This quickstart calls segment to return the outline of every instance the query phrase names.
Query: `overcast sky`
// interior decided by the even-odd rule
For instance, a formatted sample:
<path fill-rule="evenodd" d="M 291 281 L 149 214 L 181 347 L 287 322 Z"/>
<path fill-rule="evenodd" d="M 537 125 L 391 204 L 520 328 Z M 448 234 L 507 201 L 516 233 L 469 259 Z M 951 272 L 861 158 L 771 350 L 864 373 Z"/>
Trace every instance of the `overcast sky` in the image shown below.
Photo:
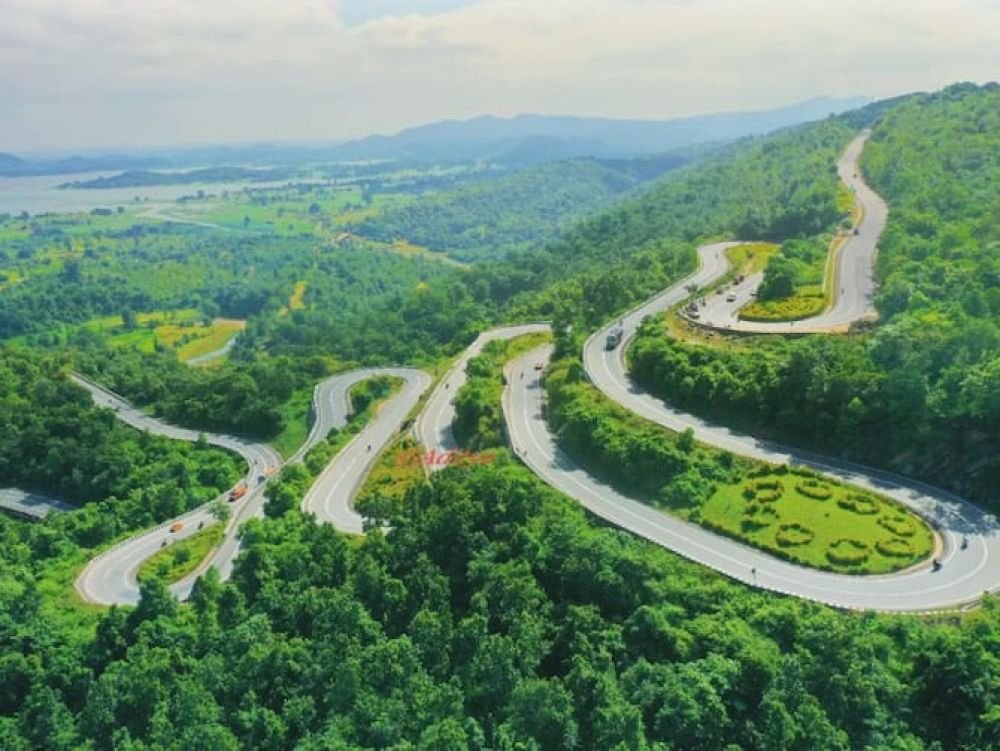
<path fill-rule="evenodd" d="M 936 88 L 957 80 L 988 81 L 1000 77 L 1000 0 L 346 0 L 0 0 L 0 151 L 284 140 L 336 140 L 446 118 L 530 112 L 656 119 L 718 111 L 768 108 L 819 95 L 883 96 Z"/>

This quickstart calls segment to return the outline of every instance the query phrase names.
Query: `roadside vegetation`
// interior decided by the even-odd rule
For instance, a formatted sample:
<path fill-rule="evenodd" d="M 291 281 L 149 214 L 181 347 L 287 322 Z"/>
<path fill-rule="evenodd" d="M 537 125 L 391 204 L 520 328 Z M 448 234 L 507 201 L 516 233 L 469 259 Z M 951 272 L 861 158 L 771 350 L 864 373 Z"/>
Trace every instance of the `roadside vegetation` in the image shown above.
<path fill-rule="evenodd" d="M 140 566 L 136 576 L 140 583 L 153 576 L 168 585 L 178 581 L 196 570 L 208 554 L 222 542 L 226 525 L 218 521 L 178 542 L 173 542 L 146 560 Z"/>
<path fill-rule="evenodd" d="M 265 514 L 278 516 L 293 508 L 297 508 L 315 480 L 329 463 L 365 426 L 376 414 L 380 404 L 397 392 L 401 385 L 399 378 L 377 377 L 358 383 L 350 392 L 352 410 L 346 425 L 334 429 L 307 452 L 302 462 L 285 465 L 277 477 L 269 482 L 265 491 L 268 501 L 265 507 Z"/>
<path fill-rule="evenodd" d="M 908 100 L 889 110 L 875 128 L 862 160 L 867 179 L 892 205 L 878 257 L 880 326 L 870 334 L 842 337 L 812 337 L 791 341 L 757 338 L 752 349 L 703 347 L 673 340 L 659 324 L 644 325 L 630 352 L 633 377 L 647 389 L 677 406 L 749 432 L 889 469 L 948 487 L 997 511 L 996 488 L 1000 478 L 1000 400 L 1000 289 L 998 195 L 993 186 L 1000 182 L 1000 88 L 968 85 Z"/>
<path fill-rule="evenodd" d="M 73 577 L 98 550 L 221 493 L 244 472 L 236 456 L 132 432 L 63 377 L 79 368 L 163 417 L 185 424 L 271 439 L 304 428 L 303 397 L 321 377 L 357 363 L 441 365 L 491 323 L 550 319 L 559 333 L 549 409 L 581 463 L 667 509 L 742 527 L 771 504 L 780 518 L 753 532 L 798 556 L 808 549 L 844 568 L 904 566 L 920 556 L 926 529 L 879 500 L 779 469 L 761 467 L 653 427 L 603 401 L 580 377 L 579 348 L 589 331 L 694 269 L 694 248 L 705 239 L 741 237 L 778 242 L 803 286 L 845 211 L 831 165 L 858 128 L 876 123 L 862 169 L 893 207 L 879 255 L 881 325 L 872 333 L 716 349 L 675 342 L 650 320 L 631 351 L 634 378 L 673 404 L 744 429 L 922 477 L 996 508 L 1000 436 L 998 344 L 997 87 L 958 86 L 732 144 L 578 220 L 561 222 L 560 195 L 527 210 L 507 187 L 461 195 L 472 175 L 420 173 L 358 174 L 354 185 L 297 185 L 186 199 L 175 213 L 223 229 L 164 221 L 136 206 L 108 215 L 0 217 L 0 367 L 0 483 L 34 487 L 82 506 L 35 524 L 0 516 L 0 747 L 14 751 L 91 748 L 454 749 L 987 749 L 999 746 L 1000 607 L 991 595 L 977 611 L 921 617 L 854 614 L 754 590 L 595 520 L 497 448 L 494 464 L 449 468 L 427 479 L 405 438 L 378 460 L 360 506 L 390 529 L 350 540 L 298 511 L 311 481 L 383 397 L 374 392 L 362 414 L 268 484 L 267 518 L 247 522 L 233 578 L 223 585 L 211 569 L 180 606 L 156 576 L 144 580 L 139 606 L 99 609 L 82 605 L 73 593 Z M 229 358 L 211 368 L 189 368 L 171 351 L 146 352 L 108 342 L 121 332 L 88 329 L 96 318 L 183 311 L 248 322 Z M 493 355 L 468 435 L 494 432 L 486 408 L 503 355 Z M 445 249 L 465 255 L 469 268 L 439 262 L 418 251 L 453 217 Z M 796 511 L 828 507 L 831 535 L 820 549 L 821 520 Z M 300 282 L 304 307 L 280 316 Z"/>
<path fill-rule="evenodd" d="M 502 339 L 490 342 L 485 345 L 481 354 L 469 360 L 466 368 L 467 382 L 454 397 L 455 415 L 453 430 L 457 443 L 466 448 L 475 451 L 505 446 L 501 399 L 504 383 L 503 368 L 509 362 L 551 340 L 551 335 L 546 333 L 524 335 L 507 340 Z"/>
<path fill-rule="evenodd" d="M 764 278 L 755 300 L 739 310 L 739 317 L 744 320 L 765 322 L 794 321 L 818 315 L 831 305 L 836 291 L 833 287 L 837 284 L 835 261 L 838 253 L 849 236 L 850 229 L 860 219 L 860 212 L 850 191 L 840 182 L 833 199 L 834 206 L 841 216 L 836 229 L 832 233 L 806 238 L 794 238 L 782 244 L 778 252 L 768 257 L 763 268 Z"/>
<path fill-rule="evenodd" d="M 842 238 L 836 235 L 832 240 L 824 235 L 806 240 L 791 240 L 782 244 L 780 250 L 769 258 L 756 299 L 738 312 L 741 319 L 753 321 L 782 321 L 799 320 L 817 315 L 824 311 L 831 301 L 829 272 L 831 257 Z"/>
<path fill-rule="evenodd" d="M 805 468 L 772 465 L 749 461 L 696 443 L 690 430 L 678 434 L 639 417 L 607 399 L 584 379 L 579 361 L 569 358 L 551 364 L 545 379 L 550 425 L 568 454 L 624 492 L 688 520 L 798 564 L 841 573 L 868 574 L 897 571 L 929 558 L 933 545 L 932 531 L 920 517 L 889 499 L 821 477 Z"/>

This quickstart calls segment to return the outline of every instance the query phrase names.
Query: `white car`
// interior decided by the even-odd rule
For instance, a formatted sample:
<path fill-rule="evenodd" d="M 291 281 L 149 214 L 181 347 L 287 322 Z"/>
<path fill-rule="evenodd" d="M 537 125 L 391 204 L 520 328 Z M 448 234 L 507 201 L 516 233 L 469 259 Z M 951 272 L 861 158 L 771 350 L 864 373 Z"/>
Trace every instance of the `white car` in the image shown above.
<path fill-rule="evenodd" d="M 726 301 L 731 303 L 736 301 L 737 298 L 735 293 L 731 292 L 726 297 Z"/>

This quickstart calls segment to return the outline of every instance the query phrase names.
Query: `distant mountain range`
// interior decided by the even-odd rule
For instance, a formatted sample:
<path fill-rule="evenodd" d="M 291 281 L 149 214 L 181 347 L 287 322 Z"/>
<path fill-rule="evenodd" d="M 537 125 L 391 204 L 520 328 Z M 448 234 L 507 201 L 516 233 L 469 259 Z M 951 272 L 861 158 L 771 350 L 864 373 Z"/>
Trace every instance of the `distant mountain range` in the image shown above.
<path fill-rule="evenodd" d="M 374 135 L 362 139 L 326 145 L 264 144 L 93 156 L 80 156 L 50 160 L 26 160 L 11 154 L 0 153 L 0 176 L 53 175 L 100 171 L 170 169 L 230 165 L 283 166 L 341 161 L 396 160 L 420 162 L 483 159 L 517 165 L 583 156 L 622 157 L 664 152 L 698 143 L 729 140 L 761 134 L 859 107 L 869 101 L 860 97 L 839 98 L 823 97 L 776 109 L 760 111 L 715 114 L 659 121 L 555 116 L 524 114 L 509 118 L 486 116 L 465 120 L 444 121 L 406 129 L 394 135 Z"/>
<path fill-rule="evenodd" d="M 382 159 L 399 158 L 424 159 L 460 155 L 471 157 L 479 156 L 502 160 L 537 161 L 538 157 L 563 158 L 578 156 L 630 156 L 668 151 L 691 144 L 732 139 L 761 134 L 863 106 L 870 100 L 861 97 L 839 98 L 823 97 L 776 109 L 763 111 L 715 114 L 660 121 L 549 116 L 525 114 L 510 118 L 487 116 L 458 121 L 445 121 L 407 129 L 393 136 L 372 136 L 343 144 L 338 149 L 347 158 Z"/>

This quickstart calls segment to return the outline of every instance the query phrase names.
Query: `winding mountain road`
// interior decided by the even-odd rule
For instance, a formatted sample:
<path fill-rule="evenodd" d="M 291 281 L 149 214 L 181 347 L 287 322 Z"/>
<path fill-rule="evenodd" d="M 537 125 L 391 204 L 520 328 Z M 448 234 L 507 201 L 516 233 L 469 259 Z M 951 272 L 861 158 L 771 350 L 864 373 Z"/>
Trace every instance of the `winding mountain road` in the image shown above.
<path fill-rule="evenodd" d="M 594 384 L 612 399 L 645 418 L 677 432 L 691 427 L 697 441 L 738 454 L 775 463 L 789 462 L 810 467 L 825 474 L 892 498 L 931 520 L 944 543 L 941 570 L 934 572 L 928 564 L 895 574 L 879 576 L 846 576 L 796 566 L 625 496 L 574 463 L 559 447 L 544 417 L 544 389 L 532 363 L 547 362 L 551 349 L 547 347 L 527 354 L 510 364 L 503 404 L 510 440 L 522 460 L 549 484 L 573 498 L 597 516 L 682 555 L 747 584 L 843 608 L 903 612 L 918 612 L 963 605 L 976 601 L 985 592 L 1000 588 L 1000 527 L 992 516 L 944 491 L 887 473 L 754 439 L 673 409 L 646 393 L 628 377 L 623 359 L 623 344 L 611 352 L 603 349 L 608 327 L 590 337 L 584 351 L 585 370 Z M 670 295 L 665 293 L 623 319 L 625 344 L 645 315 L 669 304 Z M 684 296 L 684 281 L 675 286 L 677 294 Z M 969 543 L 965 550 L 959 544 L 966 535 Z"/>
<path fill-rule="evenodd" d="M 380 406 L 379 414 L 331 460 L 316 480 L 301 504 L 304 511 L 315 514 L 318 521 L 332 524 L 340 531 L 353 534 L 361 534 L 365 531 L 363 518 L 353 507 L 354 497 L 364 482 L 380 450 L 400 432 L 408 416 L 433 380 L 426 372 L 412 368 L 384 368 L 355 371 L 328 379 L 321 386 L 318 393 L 320 403 L 335 405 L 329 412 L 329 426 L 324 428 L 321 434 L 325 435 L 333 427 L 339 428 L 346 424 L 349 412 L 348 395 L 350 388 L 359 382 L 378 376 L 391 376 L 405 381 L 402 390 Z"/>
<path fill-rule="evenodd" d="M 848 609 L 919 612 L 965 605 L 1000 587 L 1000 527 L 996 519 L 952 494 L 905 478 L 753 438 L 674 409 L 646 393 L 629 378 L 623 354 L 642 321 L 687 299 L 689 285 L 708 286 L 729 271 L 725 250 L 738 243 L 721 242 L 698 248 L 699 269 L 591 336 L 584 345 L 583 364 L 589 379 L 607 396 L 637 414 L 674 431 L 693 429 L 696 440 L 740 455 L 775 463 L 793 462 L 897 500 L 932 522 L 943 545 L 941 570 L 933 571 L 928 564 L 884 576 L 845 576 L 797 566 L 626 497 L 575 464 L 560 449 L 545 420 L 542 374 L 535 364 L 548 362 L 551 345 L 521 356 L 507 366 L 502 408 L 514 452 L 541 478 L 605 520 L 746 584 Z M 332 459 L 304 499 L 302 508 L 347 533 L 364 533 L 364 521 L 352 507 L 353 498 L 380 450 L 397 434 L 431 382 L 430 375 L 409 367 L 354 371 L 329 378 L 317 387 L 314 397 L 314 424 L 306 443 L 289 461 L 297 461 L 332 428 L 345 425 L 348 413 L 347 395 L 352 385 L 380 374 L 403 378 L 406 386 L 384 405 L 373 421 Z M 868 133 L 853 140 L 838 163 L 839 175 L 853 188 L 864 210 L 857 231 L 838 252 L 839 291 L 831 308 L 820 316 L 793 324 L 751 324 L 727 317 L 726 307 L 713 308 L 700 322 L 723 329 L 782 334 L 827 333 L 844 330 L 851 322 L 870 315 L 874 288 L 873 263 L 888 210 L 880 198 L 856 177 L 856 164 Z M 137 602 L 139 593 L 134 574 L 143 560 L 157 551 L 166 535 L 169 523 L 129 539 L 92 560 L 76 582 L 84 599 L 105 604 Z M 447 452 L 457 448 L 451 426 L 455 416 L 453 398 L 466 381 L 465 366 L 491 340 L 547 331 L 549 324 L 528 324 L 485 331 L 465 350 L 432 393 L 413 427 L 424 448 Z M 228 524 L 225 542 L 198 570 L 171 588 L 180 597 L 186 597 L 196 577 L 212 564 L 226 577 L 240 546 L 235 532 L 242 521 L 261 512 L 264 486 L 253 481 L 265 468 L 281 463 L 271 448 L 225 436 L 205 435 L 209 442 L 237 452 L 247 460 L 249 492 Z M 98 404 L 114 408 L 122 419 L 136 427 L 183 440 L 196 440 L 198 434 L 156 421 L 95 384 L 81 380 Z M 173 538 L 182 538 L 210 518 L 204 506 L 182 517 L 186 527 Z M 608 334 L 617 327 L 622 329 L 622 341 L 610 351 L 604 346 Z M 748 299 L 752 281 L 737 290 Z"/>
<path fill-rule="evenodd" d="M 624 354 L 643 319 L 664 311 L 689 297 L 688 287 L 709 285 L 729 270 L 725 250 L 737 243 L 714 243 L 698 248 L 699 270 L 593 334 L 584 345 L 583 364 L 590 381 L 611 399 L 635 413 L 674 431 L 693 430 L 695 440 L 739 455 L 774 463 L 794 463 L 892 498 L 931 521 L 943 544 L 940 571 L 925 565 L 882 577 L 837 575 L 795 565 L 630 499 L 580 468 L 560 450 L 544 418 L 544 389 L 532 363 L 547 362 L 552 348 L 541 348 L 510 364 L 503 404 L 510 440 L 523 461 L 548 482 L 606 520 L 747 584 L 844 608 L 912 612 L 959 606 L 976 601 L 985 592 L 1000 589 L 1000 526 L 993 516 L 945 491 L 888 473 L 743 435 L 675 409 L 643 391 L 628 375 Z M 842 248 L 839 260 L 844 291 L 828 313 L 797 323 L 744 328 L 759 333 L 828 333 L 870 314 L 876 242 L 886 222 L 887 210 L 883 201 L 856 177 L 856 164 L 867 133 L 853 140 L 839 163 L 841 177 L 850 180 L 865 208 L 854 241 Z M 607 336 L 617 328 L 623 332 L 619 345 L 608 351 Z"/>
<path fill-rule="evenodd" d="M 873 301 L 876 285 L 874 270 L 878 240 L 887 222 L 888 208 L 884 200 L 868 186 L 860 176 L 859 161 L 870 132 L 864 131 L 851 141 L 838 160 L 837 171 L 842 181 L 853 193 L 861 212 L 861 218 L 855 228 L 856 233 L 847 234 L 835 257 L 835 280 L 832 291 L 832 306 L 816 316 L 792 322 L 755 322 L 738 319 L 739 311 L 752 300 L 763 279 L 763 272 L 754 274 L 728 289 L 736 299 L 729 300 L 730 295 L 710 295 L 699 311 L 698 324 L 719 330 L 760 334 L 800 334 L 844 332 L 853 322 L 876 316 Z M 716 246 L 721 251 L 741 243 L 723 243 Z"/>
<path fill-rule="evenodd" d="M 528 334 L 549 332 L 551 328 L 546 322 L 496 328 L 482 333 L 459 357 L 435 388 L 417 419 L 414 428 L 417 440 L 428 450 L 447 452 L 456 450 L 459 446 L 455 440 L 452 427 L 456 414 L 453 399 L 467 381 L 466 368 L 469 361 L 480 354 L 488 342 L 504 339 L 509 339 Z M 446 464 L 431 463 L 426 466 L 430 472 L 444 468 Z"/>
<path fill-rule="evenodd" d="M 306 501 L 307 509 L 316 513 L 319 520 L 345 524 L 345 532 L 360 528 L 360 517 L 337 509 L 350 509 L 351 499 L 366 475 L 370 461 L 357 461 L 359 447 L 370 459 L 391 439 L 421 394 L 430 384 L 430 376 L 411 368 L 361 369 L 333 376 L 317 386 L 314 396 L 314 423 L 307 439 L 289 462 L 300 461 L 308 449 L 324 438 L 330 429 L 346 424 L 349 411 L 348 394 L 351 386 L 380 374 L 402 378 L 406 383 L 402 391 L 384 404 L 378 418 L 335 457 L 317 480 Z M 265 483 L 258 480 L 271 469 L 283 464 L 281 457 L 267 445 L 248 442 L 234 437 L 179 428 L 149 416 L 112 392 L 82 377 L 74 376 L 75 381 L 89 391 L 96 405 L 113 409 L 119 418 L 135 428 L 178 440 L 197 441 L 202 434 L 208 443 L 237 453 L 247 462 L 248 471 L 243 481 L 249 489 L 244 497 L 229 506 L 233 512 L 227 523 L 223 542 L 195 571 L 172 585 L 169 589 L 180 599 L 187 599 L 197 578 L 212 565 L 218 568 L 222 579 L 228 578 L 240 548 L 238 532 L 243 522 L 263 513 Z M 162 548 L 164 541 L 176 542 L 192 535 L 215 520 L 207 504 L 128 539 L 109 549 L 90 561 L 74 583 L 84 601 L 105 605 L 138 603 L 140 594 L 137 573 L 142 563 Z M 184 526 L 172 534 L 169 528 L 179 521 Z M 371 444 L 370 455 L 364 448 Z"/>

